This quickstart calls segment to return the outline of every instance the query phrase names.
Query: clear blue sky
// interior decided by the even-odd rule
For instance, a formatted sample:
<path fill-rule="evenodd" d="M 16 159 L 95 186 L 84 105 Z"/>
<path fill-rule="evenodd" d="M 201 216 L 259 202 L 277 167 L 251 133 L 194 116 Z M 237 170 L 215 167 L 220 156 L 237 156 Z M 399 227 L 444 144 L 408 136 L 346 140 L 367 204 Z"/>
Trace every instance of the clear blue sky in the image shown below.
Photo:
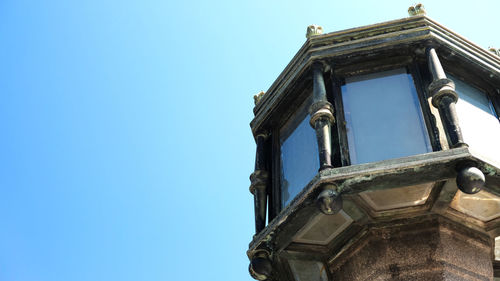
<path fill-rule="evenodd" d="M 247 272 L 248 261 L 245 252 L 253 234 L 253 206 L 248 177 L 253 169 L 255 146 L 248 125 L 252 118 L 253 94 L 267 89 L 303 43 L 307 24 L 320 24 L 328 32 L 405 17 L 410 1 L 180 1 L 130 0 L 43 1 L 1 0 L 0 7 L 0 281 L 167 280 L 251 280 Z M 478 1 L 471 2 L 445 1 L 424 3 L 431 17 L 483 47 L 494 45 L 500 48 L 498 21 L 500 1 Z"/>

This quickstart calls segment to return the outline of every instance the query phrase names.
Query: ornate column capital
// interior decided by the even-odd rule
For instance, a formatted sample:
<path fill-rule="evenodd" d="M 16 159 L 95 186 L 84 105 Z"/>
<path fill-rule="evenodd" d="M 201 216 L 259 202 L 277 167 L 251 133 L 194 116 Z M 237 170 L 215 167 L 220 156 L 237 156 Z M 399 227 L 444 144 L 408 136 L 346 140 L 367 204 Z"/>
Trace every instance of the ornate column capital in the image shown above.
<path fill-rule="evenodd" d="M 262 138 L 265 140 L 267 140 L 270 135 L 271 134 L 267 131 L 260 131 L 258 132 L 254 135 L 255 139 Z"/>
<path fill-rule="evenodd" d="M 317 60 L 313 61 L 312 65 L 311 69 L 312 67 L 313 72 L 318 71 L 322 73 L 325 72 L 326 66 L 324 62 L 320 60 Z"/>

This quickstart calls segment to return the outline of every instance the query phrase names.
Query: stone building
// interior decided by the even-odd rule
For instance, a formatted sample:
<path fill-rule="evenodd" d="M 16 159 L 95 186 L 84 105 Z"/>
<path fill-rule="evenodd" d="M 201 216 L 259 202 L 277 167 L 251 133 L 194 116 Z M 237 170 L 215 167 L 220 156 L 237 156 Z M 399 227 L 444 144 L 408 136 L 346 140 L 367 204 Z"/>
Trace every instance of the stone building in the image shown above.
<path fill-rule="evenodd" d="M 257 94 L 251 128 L 257 144 L 255 171 L 251 176 L 250 190 L 254 196 L 256 232 L 247 251 L 250 274 L 257 280 L 344 281 L 379 280 L 490 280 L 500 275 L 499 262 L 495 260 L 495 237 L 500 236 L 500 60 L 497 49 L 485 50 L 426 16 L 421 4 L 409 8 L 408 18 L 324 34 L 319 26 L 308 26 L 307 40 L 266 93 Z"/>

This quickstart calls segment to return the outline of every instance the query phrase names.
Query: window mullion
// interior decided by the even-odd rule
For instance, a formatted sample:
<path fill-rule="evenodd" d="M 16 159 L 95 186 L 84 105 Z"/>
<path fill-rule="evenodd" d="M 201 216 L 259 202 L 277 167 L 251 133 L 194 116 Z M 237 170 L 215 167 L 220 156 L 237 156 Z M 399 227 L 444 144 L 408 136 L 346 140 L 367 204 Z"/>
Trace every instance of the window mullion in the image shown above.
<path fill-rule="evenodd" d="M 334 107 L 334 111 L 336 122 L 336 133 L 339 147 L 338 147 L 340 158 L 340 162 L 341 166 L 350 166 L 350 161 L 348 145 L 347 136 L 346 125 L 342 97 L 341 88 L 342 82 L 335 74 L 333 70 L 331 73 L 333 103 Z"/>

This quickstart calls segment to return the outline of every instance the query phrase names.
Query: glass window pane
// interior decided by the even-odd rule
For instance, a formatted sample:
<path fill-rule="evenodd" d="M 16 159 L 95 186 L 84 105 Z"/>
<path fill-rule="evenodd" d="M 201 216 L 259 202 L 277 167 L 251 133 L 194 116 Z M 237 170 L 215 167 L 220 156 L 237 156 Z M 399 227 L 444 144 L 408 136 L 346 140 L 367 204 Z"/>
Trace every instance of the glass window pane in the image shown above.
<path fill-rule="evenodd" d="M 317 143 L 315 132 L 309 123 L 310 118 L 307 112 L 308 107 L 311 103 L 310 98 L 302 104 L 298 111 L 282 128 L 280 132 L 281 158 L 281 185 L 282 207 L 288 205 L 293 198 L 303 189 L 316 174 L 319 168 L 319 161 Z"/>
<path fill-rule="evenodd" d="M 476 152 L 487 158 L 496 161 L 500 161 L 500 146 L 497 144 L 500 143 L 500 124 L 498 117 L 488 96 L 478 89 L 467 84 L 450 74 L 448 77 L 454 81 L 456 86 L 456 91 L 459 95 L 459 99 L 456 106 L 459 122 L 465 142 L 468 144 L 472 151 Z"/>
<path fill-rule="evenodd" d="M 423 118 L 418 98 L 411 75 L 407 74 L 405 68 L 391 71 L 354 77 L 346 80 L 346 84 L 342 88 L 342 95 L 343 99 L 351 164 L 359 164 L 419 154 L 432 151 L 428 135 Z"/>

